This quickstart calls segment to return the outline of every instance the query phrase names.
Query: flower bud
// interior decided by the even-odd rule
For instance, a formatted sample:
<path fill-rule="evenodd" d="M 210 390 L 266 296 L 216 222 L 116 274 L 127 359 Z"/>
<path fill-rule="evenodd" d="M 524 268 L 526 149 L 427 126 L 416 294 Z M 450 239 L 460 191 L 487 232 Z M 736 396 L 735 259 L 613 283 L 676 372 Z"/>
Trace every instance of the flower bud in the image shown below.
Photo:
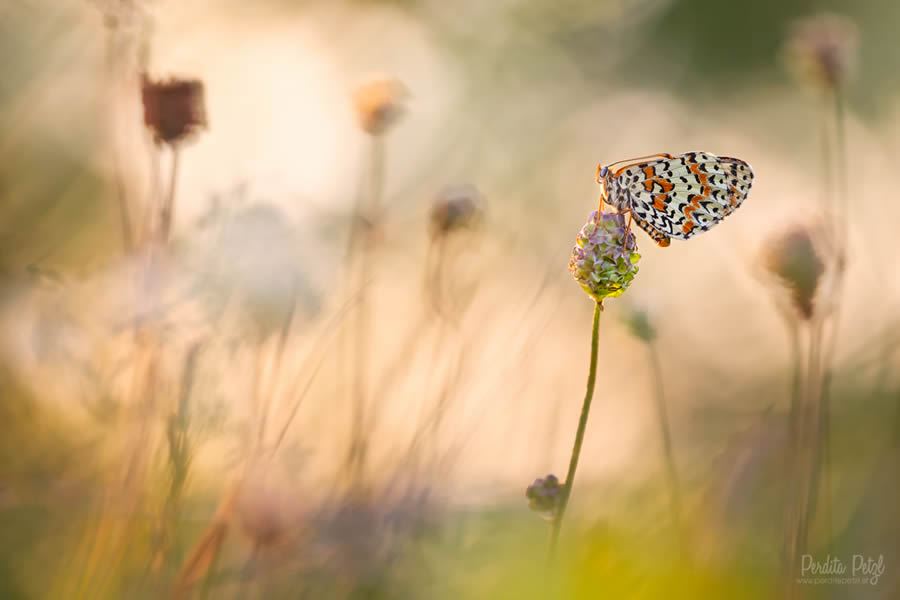
<path fill-rule="evenodd" d="M 483 197 L 477 188 L 471 184 L 448 186 L 441 191 L 432 206 L 430 217 L 432 236 L 445 235 L 455 230 L 473 226 L 482 215 L 484 202 Z"/>
<path fill-rule="evenodd" d="M 550 474 L 543 478 L 537 478 L 526 490 L 526 497 L 529 501 L 529 508 L 548 518 L 552 518 L 557 510 L 563 489 L 563 487 L 556 476 Z"/>
<path fill-rule="evenodd" d="M 353 92 L 352 97 L 360 127 L 367 133 L 371 135 L 382 135 L 404 115 L 409 92 L 405 85 L 395 79 L 387 78 L 373 80 L 358 86 Z"/>

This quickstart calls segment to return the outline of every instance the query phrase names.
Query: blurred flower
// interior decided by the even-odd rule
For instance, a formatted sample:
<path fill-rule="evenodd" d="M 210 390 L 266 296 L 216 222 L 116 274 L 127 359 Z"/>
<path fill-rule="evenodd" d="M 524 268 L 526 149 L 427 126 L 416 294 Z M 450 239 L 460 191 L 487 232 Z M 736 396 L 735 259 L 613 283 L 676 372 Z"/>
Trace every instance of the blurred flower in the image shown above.
<path fill-rule="evenodd" d="M 824 261 L 817 247 L 813 233 L 805 226 L 795 226 L 772 240 L 765 248 L 763 254 L 763 262 L 766 269 L 772 274 L 790 291 L 793 304 L 800 315 L 805 319 L 810 319 L 814 311 L 813 301 L 825 269 Z"/>
<path fill-rule="evenodd" d="M 651 342 L 655 339 L 657 334 L 656 329 L 652 321 L 649 310 L 645 307 L 640 306 L 630 305 L 622 320 L 627 327 L 632 335 L 645 342 Z"/>
<path fill-rule="evenodd" d="M 594 211 L 578 235 L 569 264 L 569 269 L 585 291 L 598 302 L 607 297 L 617 297 L 624 293 L 638 271 L 637 263 L 641 257 L 636 251 L 635 235 L 626 229 L 624 214 L 607 212 L 601 213 Z"/>
<path fill-rule="evenodd" d="M 473 226 L 482 215 L 484 207 L 484 198 L 478 189 L 472 184 L 464 184 L 447 186 L 441 191 L 432 205 L 430 217 L 432 235 L 436 237 L 447 234 L 455 230 Z"/>
<path fill-rule="evenodd" d="M 144 111 L 144 123 L 152 131 L 156 143 L 174 144 L 182 141 L 198 131 L 207 127 L 204 86 L 202 81 L 172 78 L 167 81 L 151 81 L 145 73 L 142 79 L 142 99 Z"/>
<path fill-rule="evenodd" d="M 146 18 L 146 9 L 142 0 L 91 0 L 91 3 L 96 5 L 100 11 L 103 18 L 103 22 L 106 27 L 110 29 L 116 29 L 126 27 L 132 27 L 139 21 Z"/>
<path fill-rule="evenodd" d="M 353 91 L 352 96 L 360 126 L 367 133 L 371 135 L 379 135 L 384 133 L 400 119 L 405 112 L 405 106 L 409 96 L 408 88 L 398 80 L 390 78 L 379 78 L 360 85 Z"/>
<path fill-rule="evenodd" d="M 563 486 L 555 475 L 550 474 L 543 478 L 537 478 L 526 490 L 526 497 L 529 501 L 529 508 L 540 513 L 545 517 L 552 518 L 556 511 L 562 494 Z"/>
<path fill-rule="evenodd" d="M 814 84 L 832 88 L 839 86 L 847 76 L 855 60 L 857 49 L 857 29 L 855 24 L 847 18 L 834 14 L 824 13 L 795 23 L 786 44 L 786 57 L 789 67 L 799 76 Z"/>
<path fill-rule="evenodd" d="M 290 483 L 287 474 L 280 469 L 271 465 L 261 464 L 253 464 L 247 471 L 246 475 L 237 489 L 233 504 L 234 515 L 243 533 L 252 541 L 255 546 L 268 547 L 276 546 L 294 539 L 302 522 L 302 510 L 298 502 L 298 489 Z"/>
<path fill-rule="evenodd" d="M 313 272 L 314 260 L 306 254 L 313 251 L 310 240 L 297 230 L 283 211 L 271 205 L 255 204 L 228 217 L 211 237 L 211 245 L 203 250 L 207 262 L 200 265 L 214 294 L 211 298 L 213 305 L 236 303 L 240 313 L 261 337 L 265 337 L 284 326 L 287 321 L 293 318 L 295 309 L 303 309 L 303 316 L 310 316 L 320 309 L 320 289 Z"/>

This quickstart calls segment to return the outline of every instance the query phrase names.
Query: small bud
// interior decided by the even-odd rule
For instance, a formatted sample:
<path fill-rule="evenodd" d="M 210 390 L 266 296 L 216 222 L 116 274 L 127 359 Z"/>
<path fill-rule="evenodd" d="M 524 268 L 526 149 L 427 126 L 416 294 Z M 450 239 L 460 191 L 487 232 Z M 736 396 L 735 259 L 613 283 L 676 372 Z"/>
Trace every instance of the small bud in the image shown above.
<path fill-rule="evenodd" d="M 795 23 L 786 44 L 785 52 L 789 67 L 800 77 L 815 85 L 831 88 L 836 88 L 845 80 L 855 61 L 857 48 L 857 29 L 854 23 L 845 17 L 825 13 Z"/>
<path fill-rule="evenodd" d="M 144 111 L 144 123 L 151 131 L 157 144 L 167 143 L 171 145 L 185 140 L 200 130 L 207 128 L 204 86 L 202 81 L 171 78 L 167 81 L 152 82 L 146 74 L 142 78 L 142 99 Z"/>
<path fill-rule="evenodd" d="M 811 318 L 814 311 L 814 300 L 825 266 L 812 233 L 806 227 L 796 226 L 775 238 L 764 251 L 763 258 L 764 266 L 772 274 L 789 290 L 793 304 L 798 313 L 805 319 Z"/>
<path fill-rule="evenodd" d="M 556 476 L 550 474 L 543 478 L 537 478 L 526 490 L 526 497 L 529 501 L 529 508 L 547 518 L 552 518 L 557 510 L 563 489 L 563 487 Z"/>
<path fill-rule="evenodd" d="M 387 78 L 382 78 L 370 81 L 359 86 L 353 91 L 352 97 L 360 127 L 367 133 L 371 135 L 382 135 L 404 115 L 409 92 L 405 85 L 395 79 Z"/>
<path fill-rule="evenodd" d="M 643 341 L 648 343 L 655 340 L 657 333 L 649 312 L 645 307 L 631 306 L 623 319 L 631 334 Z"/>
<path fill-rule="evenodd" d="M 484 198 L 476 187 L 471 184 L 446 186 L 438 196 L 432 206 L 430 217 L 432 236 L 445 235 L 455 230 L 470 227 L 476 223 L 483 214 Z"/>
<path fill-rule="evenodd" d="M 569 264 L 569 269 L 585 291 L 595 300 L 600 301 L 607 297 L 617 297 L 624 293 L 638 271 L 637 263 L 641 257 L 638 253 L 634 233 L 626 230 L 624 214 L 607 212 L 599 213 L 595 210 L 577 237 Z"/>

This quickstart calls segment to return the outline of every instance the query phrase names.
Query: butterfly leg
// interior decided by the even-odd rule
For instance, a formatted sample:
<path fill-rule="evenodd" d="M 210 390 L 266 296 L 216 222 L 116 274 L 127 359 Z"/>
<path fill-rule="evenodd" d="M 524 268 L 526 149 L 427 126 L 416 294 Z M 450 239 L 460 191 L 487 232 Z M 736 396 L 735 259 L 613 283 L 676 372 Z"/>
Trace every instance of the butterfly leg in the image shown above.
<path fill-rule="evenodd" d="M 598 209 L 598 213 L 603 213 L 604 208 L 604 204 L 607 199 L 607 193 L 605 184 L 604 180 L 600 176 L 600 170 L 602 166 L 598 165 L 597 170 L 597 182 L 601 185 L 600 200 Z"/>
<path fill-rule="evenodd" d="M 628 219 L 625 232 L 622 250 L 623 252 L 627 251 L 627 246 L 629 238 L 629 235 L 631 235 L 632 211 L 628 209 Z"/>

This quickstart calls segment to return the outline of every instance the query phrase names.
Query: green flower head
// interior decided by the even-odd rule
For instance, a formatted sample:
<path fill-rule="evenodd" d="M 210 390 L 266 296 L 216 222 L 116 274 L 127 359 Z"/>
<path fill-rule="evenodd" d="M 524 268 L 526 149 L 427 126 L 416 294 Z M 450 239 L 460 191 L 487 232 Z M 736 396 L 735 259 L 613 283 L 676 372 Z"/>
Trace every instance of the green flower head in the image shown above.
<path fill-rule="evenodd" d="M 578 235 L 568 267 L 575 279 L 590 296 L 599 302 L 608 297 L 617 297 L 623 294 L 638 271 L 637 263 L 641 257 L 638 253 L 634 234 L 626 229 L 624 214 L 607 212 L 601 213 L 594 211 Z"/>

